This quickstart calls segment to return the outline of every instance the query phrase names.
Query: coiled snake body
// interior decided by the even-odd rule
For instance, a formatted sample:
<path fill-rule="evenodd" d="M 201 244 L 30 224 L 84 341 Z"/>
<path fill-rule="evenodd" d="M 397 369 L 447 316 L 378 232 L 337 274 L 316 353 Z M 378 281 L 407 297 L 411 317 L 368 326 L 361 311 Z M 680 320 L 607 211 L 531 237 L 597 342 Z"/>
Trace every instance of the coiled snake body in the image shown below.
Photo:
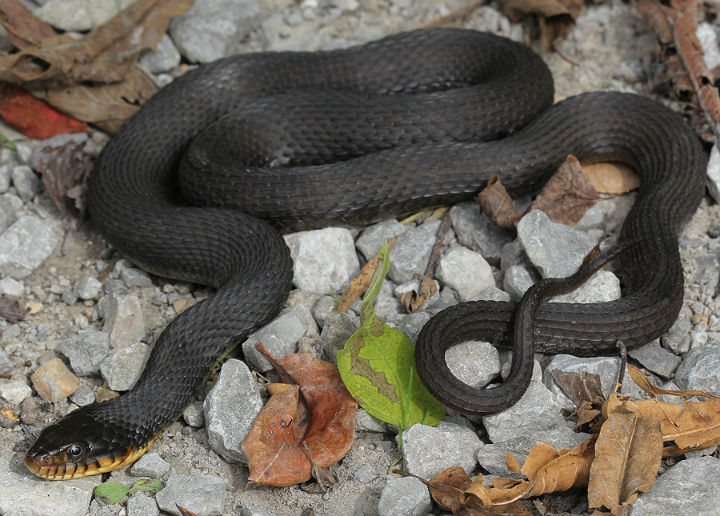
<path fill-rule="evenodd" d="M 157 274 L 218 287 L 214 295 L 178 316 L 159 338 L 135 388 L 116 399 L 83 407 L 45 429 L 27 454 L 26 463 L 35 474 L 56 480 L 108 471 L 134 461 L 188 403 L 220 355 L 279 312 L 291 287 L 292 261 L 280 235 L 257 216 L 286 225 L 320 225 L 329 220 L 368 221 L 470 198 L 496 173 L 513 194 L 537 188 L 570 153 L 582 158 L 614 158 L 631 164 L 642 175 L 642 185 L 619 238 L 642 240 L 620 256 L 625 286 L 622 300 L 590 304 L 542 304 L 537 313 L 535 332 L 537 350 L 587 355 L 612 352 L 617 338 L 632 347 L 661 335 L 673 322 L 682 303 L 683 283 L 677 243 L 679 225 L 694 212 L 703 194 L 704 154 L 696 137 L 675 112 L 641 96 L 612 93 L 586 94 L 552 105 L 552 77 L 541 59 L 525 46 L 488 34 L 460 29 L 435 29 L 400 34 L 346 50 L 314 53 L 262 53 L 230 57 L 188 72 L 155 95 L 110 141 L 96 162 L 88 193 L 91 218 L 108 241 L 137 264 Z M 511 303 L 475 302 L 458 305 L 436 315 L 421 332 L 416 349 L 417 369 L 427 387 L 445 404 L 463 412 L 483 414 L 504 409 L 523 393 L 532 363 L 532 349 L 515 349 L 513 370 L 519 376 L 492 390 L 476 390 L 460 382 L 448 371 L 443 354 L 450 345 L 473 338 L 506 342 L 515 307 Z M 181 168 L 183 200 L 179 200 L 175 170 L 187 149 Z M 496 143 L 483 141 L 514 133 Z"/>

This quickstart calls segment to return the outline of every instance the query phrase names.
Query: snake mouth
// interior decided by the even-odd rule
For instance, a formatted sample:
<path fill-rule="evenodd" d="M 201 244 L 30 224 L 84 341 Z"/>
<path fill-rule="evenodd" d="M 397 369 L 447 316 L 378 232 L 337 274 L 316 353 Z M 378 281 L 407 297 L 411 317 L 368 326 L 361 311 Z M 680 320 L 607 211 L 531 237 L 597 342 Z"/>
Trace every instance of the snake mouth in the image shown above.
<path fill-rule="evenodd" d="M 36 454 L 29 451 L 24 460 L 26 467 L 36 476 L 50 480 L 66 480 L 104 473 L 130 464 L 137 460 L 146 450 L 149 444 L 142 448 L 128 448 L 125 453 L 115 452 L 78 461 L 72 461 L 63 456 L 53 456 L 45 454 Z"/>

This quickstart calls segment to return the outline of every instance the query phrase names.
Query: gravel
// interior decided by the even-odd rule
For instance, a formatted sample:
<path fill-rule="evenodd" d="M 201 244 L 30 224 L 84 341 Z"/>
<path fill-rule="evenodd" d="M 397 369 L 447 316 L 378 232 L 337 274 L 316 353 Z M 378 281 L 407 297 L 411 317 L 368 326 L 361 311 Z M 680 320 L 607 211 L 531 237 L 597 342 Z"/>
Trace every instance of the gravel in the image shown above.
<path fill-rule="evenodd" d="M 39 428 L 75 407 L 132 386 L 151 344 L 179 311 L 211 293 L 188 283 L 154 277 L 118 255 L 87 225 L 63 235 L 62 220 L 35 170 L 53 157 L 49 150 L 66 143 L 104 142 L 101 133 L 61 135 L 42 142 L 30 141 L 0 123 L 0 132 L 14 140 L 18 151 L 0 149 L 0 294 L 18 298 L 32 310 L 25 320 L 15 324 L 0 319 L 0 404 L 20 417 L 0 424 L 0 466 L 0 513 L 45 514 L 177 514 L 176 503 L 200 514 L 298 514 L 310 506 L 319 514 L 335 514 L 340 506 L 350 514 L 426 514 L 431 508 L 428 490 L 418 479 L 386 476 L 397 454 L 393 430 L 362 411 L 358 415 L 356 442 L 343 462 L 333 468 L 341 481 L 326 493 L 310 493 L 300 489 L 245 489 L 247 473 L 240 444 L 265 397 L 246 365 L 234 359 L 226 361 L 204 399 L 202 394 L 129 471 L 113 472 L 109 477 L 131 485 L 137 475 L 163 479 L 167 487 L 155 495 L 136 493 L 123 508 L 90 501 L 99 477 L 52 483 L 36 479 L 23 467 L 22 454 Z M 440 222 L 420 219 L 404 224 L 395 218 L 362 228 L 328 228 L 285 235 L 295 261 L 295 289 L 279 331 L 276 320 L 249 338 L 246 349 L 259 340 L 269 348 L 282 340 L 278 355 L 299 349 L 318 352 L 330 361 L 359 325 L 358 302 L 347 313 L 333 314 L 334 299 L 388 238 L 400 236 L 392 251 L 390 279 L 381 292 L 376 311 L 415 340 L 422 326 L 438 310 L 468 299 L 515 300 L 541 276 L 570 274 L 602 233 L 616 231 L 633 200 L 633 195 L 600 200 L 573 229 L 553 223 L 540 211 L 524 215 L 516 238 L 494 227 L 474 202 L 459 203 L 450 210 L 452 229 L 444 240 L 435 276 L 438 290 L 422 312 L 409 314 L 398 303 L 398 295 L 417 286 L 417 273 L 425 273 Z M 418 26 L 466 4 L 464 0 L 429 1 L 281 0 L 196 0 L 192 9 L 174 21 L 158 49 L 144 54 L 140 64 L 164 82 L 191 64 L 238 52 L 285 49 L 306 50 L 340 48 Z M 552 369 L 598 371 L 606 394 L 615 385 L 620 362 L 616 357 L 583 358 L 538 356 L 534 378 L 523 400 L 504 413 L 470 421 L 453 416 L 436 428 L 417 425 L 405 431 L 404 467 L 426 478 L 448 465 L 463 464 L 471 475 L 481 472 L 507 476 L 505 457 L 510 451 L 520 462 L 538 439 L 569 448 L 588 436 L 572 432 L 563 416 L 575 408 L 549 377 Z M 720 208 L 706 200 L 682 233 L 681 254 L 685 271 L 685 300 L 678 321 L 658 340 L 630 352 L 630 361 L 655 374 L 658 385 L 719 391 L 720 321 L 718 255 L 720 251 Z M 656 41 L 632 6 L 616 1 L 585 7 L 573 30 L 557 44 L 564 54 L 582 64 L 574 67 L 556 54 L 543 56 L 552 68 L 558 97 L 600 89 L 644 92 L 655 76 Z M 662 474 L 651 491 L 641 496 L 631 514 L 717 514 L 717 458 L 689 454 Z M 459 344 L 447 354 L 450 367 L 461 379 L 478 386 L 497 381 L 504 355 L 485 342 Z M 57 27 L 87 30 L 125 5 L 127 0 L 48 0 L 40 12 Z M 474 10 L 461 25 L 492 30 L 520 41 L 529 42 L 528 26 L 511 23 L 493 4 Z M 619 280 L 610 270 L 603 270 L 564 300 L 591 302 L 618 298 Z M 719 153 L 712 150 L 710 191 L 720 201 Z M 626 376 L 623 392 L 637 398 L 643 394 Z M 245 351 L 252 366 L 266 371 L 267 363 Z M 712 45 L 714 32 L 705 26 L 702 45 Z"/>

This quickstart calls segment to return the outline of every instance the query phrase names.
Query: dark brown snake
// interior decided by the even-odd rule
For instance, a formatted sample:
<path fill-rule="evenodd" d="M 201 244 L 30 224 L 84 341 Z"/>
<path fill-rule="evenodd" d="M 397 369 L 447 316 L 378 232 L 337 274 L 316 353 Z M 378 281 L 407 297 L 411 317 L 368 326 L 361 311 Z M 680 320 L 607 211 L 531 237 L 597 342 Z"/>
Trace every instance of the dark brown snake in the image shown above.
<path fill-rule="evenodd" d="M 332 220 L 366 222 L 471 198 L 496 173 L 513 195 L 535 190 L 571 153 L 581 159 L 615 159 L 632 165 L 643 179 L 634 205 L 626 219 L 618 241 L 642 241 L 619 256 L 625 295 L 618 301 L 589 304 L 539 304 L 533 331 L 537 351 L 589 355 L 612 353 L 619 338 L 629 347 L 656 339 L 673 323 L 682 304 L 683 278 L 677 243 L 679 227 L 695 210 L 703 194 L 705 155 L 697 138 L 676 113 L 643 96 L 614 93 L 583 94 L 552 106 L 552 77 L 541 59 L 525 46 L 489 34 L 457 29 L 436 29 L 400 34 L 346 50 L 312 53 L 261 53 L 230 57 L 188 72 L 155 95 L 110 141 L 97 161 L 87 194 L 92 222 L 115 248 L 152 273 L 217 287 L 217 293 L 178 316 L 159 338 L 135 388 L 116 399 L 83 407 L 46 428 L 27 454 L 26 463 L 35 474 L 61 480 L 110 470 L 134 461 L 191 400 L 218 357 L 280 312 L 292 283 L 292 261 L 280 235 L 260 218 L 284 225 L 320 225 Z M 447 406 L 472 415 L 500 412 L 523 394 L 532 371 L 532 346 L 515 346 L 513 377 L 495 389 L 477 390 L 458 381 L 446 367 L 444 351 L 461 340 L 480 339 L 507 345 L 515 307 L 512 303 L 470 301 L 439 312 L 423 329 L 416 345 L 417 370 L 429 390 Z M 187 149 L 181 168 L 182 187 L 173 173 Z M 196 177 L 196 168 L 210 169 Z"/>

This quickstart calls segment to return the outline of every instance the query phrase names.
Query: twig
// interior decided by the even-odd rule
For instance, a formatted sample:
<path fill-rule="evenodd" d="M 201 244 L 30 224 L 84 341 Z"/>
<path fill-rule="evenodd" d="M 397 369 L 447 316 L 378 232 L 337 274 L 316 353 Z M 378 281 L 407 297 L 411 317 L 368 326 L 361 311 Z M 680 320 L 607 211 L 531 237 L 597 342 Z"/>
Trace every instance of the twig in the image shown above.
<path fill-rule="evenodd" d="M 616 343 L 616 347 L 620 348 L 621 358 L 621 366 L 618 378 L 618 385 L 622 386 L 624 379 L 625 372 L 627 364 L 627 348 L 622 340 L 618 340 Z"/>
<path fill-rule="evenodd" d="M 421 28 L 430 28 L 445 25 L 452 22 L 456 19 L 461 17 L 471 12 L 481 6 L 486 4 L 488 0 L 476 0 L 476 1 L 455 10 L 446 15 L 431 21 L 421 26 Z"/>
<path fill-rule="evenodd" d="M 553 44 L 553 49 L 556 54 L 563 59 L 574 66 L 579 67 L 583 65 L 578 61 L 574 59 L 567 55 L 555 46 Z"/>
<path fill-rule="evenodd" d="M 440 227 L 437 232 L 436 239 L 428 265 L 425 274 L 430 278 L 434 278 L 434 269 L 443 245 L 443 241 L 451 226 L 451 218 L 449 210 L 444 216 Z"/>

